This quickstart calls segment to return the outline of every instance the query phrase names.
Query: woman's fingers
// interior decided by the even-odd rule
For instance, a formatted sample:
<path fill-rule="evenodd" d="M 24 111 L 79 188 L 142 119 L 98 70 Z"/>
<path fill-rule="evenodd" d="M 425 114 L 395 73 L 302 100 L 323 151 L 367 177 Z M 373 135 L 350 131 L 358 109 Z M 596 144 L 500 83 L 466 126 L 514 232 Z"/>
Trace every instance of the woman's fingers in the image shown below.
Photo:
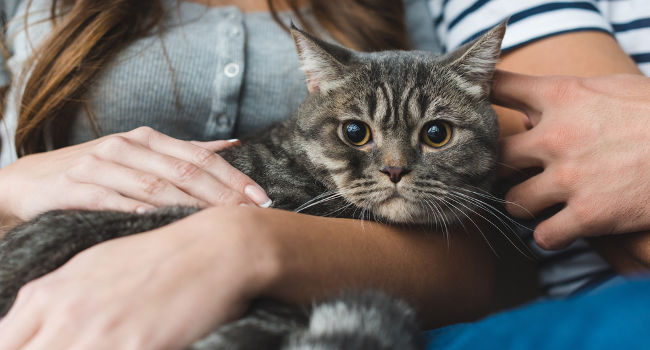
<path fill-rule="evenodd" d="M 36 292 L 32 284 L 28 284 L 20 290 L 12 307 L 9 312 L 0 322 L 0 338 L 2 341 L 3 350 L 14 350 L 23 349 L 24 345 L 26 344 L 37 335 L 41 327 L 41 323 L 34 315 L 38 307 L 38 300 L 35 300 L 34 295 Z"/>
<path fill-rule="evenodd" d="M 46 327 L 39 330 L 39 332 L 26 344 L 19 349 L 24 350 L 67 350 L 72 349 L 71 344 L 79 334 L 71 334 L 69 328 L 65 327 L 59 327 L 56 329 Z"/>
<path fill-rule="evenodd" d="M 204 207 L 208 205 L 205 201 L 195 198 L 181 190 L 167 180 L 159 176 L 98 158 L 93 156 L 84 156 L 90 159 L 82 161 L 77 165 L 69 169 L 66 174 L 72 181 L 96 186 L 87 187 L 87 191 L 103 191 L 113 198 L 105 198 L 101 206 L 105 209 L 113 209 L 122 208 L 128 211 L 135 211 L 139 208 L 146 210 L 174 203 L 187 206 Z M 81 194 L 90 198 L 104 198 L 102 193 L 93 195 Z M 121 196 L 115 197 L 112 192 L 112 191 Z M 110 194 L 104 189 L 112 190 Z M 79 198 L 82 202 L 85 198 Z"/>
<path fill-rule="evenodd" d="M 173 138 L 148 128 L 140 128 L 133 131 L 136 139 L 150 149 L 193 164 L 198 169 L 194 169 L 186 163 L 182 166 L 193 170 L 206 172 L 226 186 L 220 194 L 216 194 L 218 203 L 208 201 L 213 204 L 221 204 L 236 201 L 240 194 L 244 194 L 248 199 L 259 206 L 268 207 L 271 203 L 270 199 L 262 188 L 251 179 L 211 150 L 191 143 Z M 229 145 L 226 140 L 226 144 L 222 142 L 209 144 L 213 149 Z M 199 193 L 204 193 L 208 187 L 200 187 Z M 239 194 L 229 193 L 233 190 Z"/>
<path fill-rule="evenodd" d="M 202 141 L 190 141 L 190 143 L 200 147 L 205 148 L 213 152 L 217 152 L 231 147 L 241 146 L 242 144 L 239 139 L 232 139 L 228 140 Z"/>
<path fill-rule="evenodd" d="M 6 200 L 0 203 L 0 216 L 27 220 L 42 212 L 55 209 L 81 209 L 98 210 L 143 211 L 164 205 L 185 205 L 202 207 L 212 205 L 248 205 L 269 206 L 272 202 L 261 187 L 214 152 L 240 144 L 237 140 L 206 142 L 190 142 L 174 139 L 157 132 L 150 128 L 143 127 L 130 132 L 103 137 L 89 142 L 52 151 L 27 156 L 2 169 L 2 179 L 0 189 Z M 24 196 L 24 191 L 45 194 L 42 196 Z"/>
<path fill-rule="evenodd" d="M 230 204 L 234 205 L 247 204 L 254 205 L 252 201 L 224 184 L 210 172 L 202 167 L 184 159 L 168 155 L 163 151 L 154 150 L 145 147 L 125 137 L 117 136 L 106 140 L 104 144 L 99 144 L 97 152 L 101 158 L 112 161 L 129 168 L 140 169 L 160 178 L 165 179 L 178 188 L 189 195 L 201 201 L 214 205 Z M 212 162 L 220 162 L 220 166 L 225 167 L 221 162 L 228 164 L 224 160 L 204 148 L 191 145 L 207 158 L 202 161 L 204 166 Z M 180 141 L 180 144 L 188 145 L 189 143 Z M 174 146 L 166 145 L 170 148 Z"/>
<path fill-rule="evenodd" d="M 65 195 L 55 199 L 55 207 L 63 209 L 109 210 L 129 212 L 137 212 L 142 213 L 155 208 L 152 204 L 142 201 L 137 200 L 121 194 L 111 189 L 95 183 L 77 183 L 70 192 Z"/>

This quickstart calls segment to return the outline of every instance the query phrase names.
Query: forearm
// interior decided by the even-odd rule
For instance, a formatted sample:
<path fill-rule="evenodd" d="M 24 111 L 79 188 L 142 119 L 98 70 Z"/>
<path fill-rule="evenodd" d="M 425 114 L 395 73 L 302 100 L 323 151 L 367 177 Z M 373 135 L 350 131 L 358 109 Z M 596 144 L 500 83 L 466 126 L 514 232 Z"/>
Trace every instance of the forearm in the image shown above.
<path fill-rule="evenodd" d="M 424 326 L 433 327 L 460 321 L 467 321 L 482 315 L 491 307 L 493 294 L 493 256 L 485 242 L 472 233 L 452 232 L 447 240 L 442 234 L 412 229 L 405 229 L 364 221 L 316 217 L 275 210 L 258 211 L 256 215 L 263 215 L 270 234 L 274 236 L 280 265 L 279 273 L 265 291 L 271 297 L 298 303 L 310 303 L 315 299 L 338 294 L 342 289 L 357 288 L 377 288 L 407 300 L 416 307 Z"/>

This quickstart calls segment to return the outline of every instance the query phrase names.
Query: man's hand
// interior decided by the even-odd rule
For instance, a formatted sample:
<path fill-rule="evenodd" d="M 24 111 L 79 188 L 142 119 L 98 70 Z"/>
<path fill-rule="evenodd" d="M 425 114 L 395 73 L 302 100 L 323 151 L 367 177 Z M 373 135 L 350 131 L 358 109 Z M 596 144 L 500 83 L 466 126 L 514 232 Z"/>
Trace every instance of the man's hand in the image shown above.
<path fill-rule="evenodd" d="M 581 237 L 634 232 L 650 229 L 650 135 L 650 79 L 633 75 L 617 75 L 595 78 L 548 77 L 539 78 L 500 71 L 496 73 L 492 97 L 494 103 L 524 112 L 529 118 L 531 127 L 528 131 L 504 138 L 501 143 L 501 155 L 506 167 L 518 169 L 543 168 L 542 172 L 528 179 L 509 191 L 506 199 L 515 203 L 507 206 L 509 212 L 518 217 L 530 217 L 528 211 L 535 215 L 556 204 L 565 204 L 563 209 L 538 225 L 535 231 L 535 239 L 541 247 L 551 249 L 562 247 Z"/>

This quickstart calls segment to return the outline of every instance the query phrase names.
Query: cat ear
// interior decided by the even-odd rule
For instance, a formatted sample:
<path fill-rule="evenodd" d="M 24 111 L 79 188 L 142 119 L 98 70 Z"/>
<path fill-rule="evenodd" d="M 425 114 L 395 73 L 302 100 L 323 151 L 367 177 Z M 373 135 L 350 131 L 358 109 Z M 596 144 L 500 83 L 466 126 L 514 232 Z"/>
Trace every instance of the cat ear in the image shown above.
<path fill-rule="evenodd" d="M 305 73 L 307 80 L 307 86 L 310 93 L 319 92 L 325 93 L 339 86 L 343 83 L 345 77 L 346 67 L 345 63 L 352 57 L 353 52 L 345 48 L 322 41 L 297 28 L 292 23 L 291 28 L 291 34 L 294 40 L 298 54 L 301 68 Z"/>
<path fill-rule="evenodd" d="M 505 33 L 507 21 L 504 21 L 487 32 L 474 41 L 464 45 L 453 52 L 449 54 L 450 67 L 460 74 L 463 79 L 468 83 L 480 87 L 481 93 L 488 94 L 492 77 L 500 55 L 502 41 Z"/>

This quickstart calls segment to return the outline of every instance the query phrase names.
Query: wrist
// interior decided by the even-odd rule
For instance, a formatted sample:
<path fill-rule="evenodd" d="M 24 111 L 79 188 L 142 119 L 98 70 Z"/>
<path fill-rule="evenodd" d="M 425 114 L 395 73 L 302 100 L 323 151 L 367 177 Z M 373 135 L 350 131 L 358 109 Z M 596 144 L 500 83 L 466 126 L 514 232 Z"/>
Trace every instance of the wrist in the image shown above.
<path fill-rule="evenodd" d="M 211 207 L 193 215 L 192 232 L 196 234 L 197 252 L 209 250 L 205 263 L 209 264 L 213 262 L 221 263 L 226 262 L 230 271 L 230 281 L 223 281 L 220 276 L 215 276 L 214 287 L 218 288 L 221 283 L 235 284 L 243 297 L 249 300 L 266 293 L 270 287 L 280 276 L 280 256 L 273 226 L 268 219 L 269 210 L 265 209 L 249 207 Z"/>

